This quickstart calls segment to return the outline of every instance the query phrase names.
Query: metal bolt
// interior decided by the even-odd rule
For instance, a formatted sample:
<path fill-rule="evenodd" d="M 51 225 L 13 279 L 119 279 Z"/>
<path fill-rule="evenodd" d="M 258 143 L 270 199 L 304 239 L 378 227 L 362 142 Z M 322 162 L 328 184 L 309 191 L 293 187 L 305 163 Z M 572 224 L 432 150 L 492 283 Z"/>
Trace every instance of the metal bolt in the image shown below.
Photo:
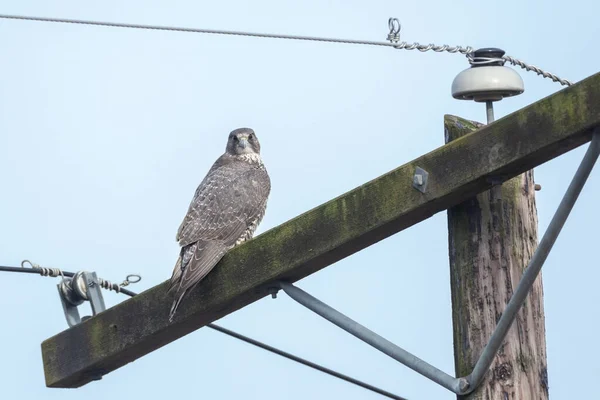
<path fill-rule="evenodd" d="M 459 389 L 461 393 L 461 394 L 465 392 L 466 392 L 470 385 L 467 379 L 463 378 L 459 378 Z"/>
<path fill-rule="evenodd" d="M 269 290 L 269 294 L 271 294 L 272 299 L 276 299 L 277 298 L 277 294 L 280 289 L 276 287 L 271 287 L 267 290 Z"/>
<path fill-rule="evenodd" d="M 415 174 L 414 172 L 412 186 L 416 189 L 422 193 L 425 193 L 427 189 L 428 183 L 428 179 L 429 173 L 425 170 L 419 167 L 415 167 Z"/>
<path fill-rule="evenodd" d="M 102 380 L 103 377 L 102 374 L 94 372 L 95 373 L 91 373 L 89 376 L 91 380 L 96 381 Z"/>
<path fill-rule="evenodd" d="M 423 179 L 423 175 L 421 174 L 415 174 L 413 180 L 414 184 L 420 186 L 422 186 L 424 181 Z"/>
<path fill-rule="evenodd" d="M 535 191 L 540 191 L 542 188 L 543 187 L 539 184 L 535 184 L 534 187 Z"/>

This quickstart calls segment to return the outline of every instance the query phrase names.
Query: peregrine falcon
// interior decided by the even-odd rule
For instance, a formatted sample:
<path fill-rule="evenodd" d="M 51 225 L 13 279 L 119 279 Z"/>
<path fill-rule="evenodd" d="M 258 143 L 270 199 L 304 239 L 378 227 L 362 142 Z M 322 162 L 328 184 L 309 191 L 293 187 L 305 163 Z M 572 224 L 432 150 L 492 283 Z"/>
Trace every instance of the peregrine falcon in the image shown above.
<path fill-rule="evenodd" d="M 231 248 L 251 238 L 264 215 L 271 186 L 270 179 L 260 155 L 260 145 L 254 130 L 247 128 L 240 128 L 232 131 L 229 135 L 225 153 L 218 158 L 198 187 L 192 200 L 187 213 L 180 226 L 176 238 L 182 248 L 171 278 L 169 292 L 175 291 L 175 298 L 168 317 L 171 322 L 184 295 L 195 287 L 214 267 Z"/>

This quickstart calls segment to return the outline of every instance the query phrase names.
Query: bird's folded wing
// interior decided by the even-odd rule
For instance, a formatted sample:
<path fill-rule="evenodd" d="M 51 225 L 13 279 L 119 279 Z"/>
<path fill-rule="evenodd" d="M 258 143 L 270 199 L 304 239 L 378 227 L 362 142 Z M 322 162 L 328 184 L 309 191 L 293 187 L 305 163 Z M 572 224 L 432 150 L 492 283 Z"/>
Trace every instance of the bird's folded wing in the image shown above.
<path fill-rule="evenodd" d="M 212 241 L 205 242 L 200 241 L 183 250 L 187 253 L 182 256 L 186 262 L 189 257 L 189 261 L 185 263 L 185 267 L 181 272 L 181 278 L 177 285 L 177 292 L 182 293 L 191 288 L 201 281 L 214 267 L 220 260 L 229 248 L 220 242 Z"/>
<path fill-rule="evenodd" d="M 255 168 L 244 168 L 225 166 L 211 171 L 198 188 L 178 232 L 177 239 L 182 247 L 200 240 L 214 240 L 222 242 L 226 246 L 233 245 L 242 235 L 247 228 L 263 210 L 270 190 L 270 182 L 266 171 Z"/>

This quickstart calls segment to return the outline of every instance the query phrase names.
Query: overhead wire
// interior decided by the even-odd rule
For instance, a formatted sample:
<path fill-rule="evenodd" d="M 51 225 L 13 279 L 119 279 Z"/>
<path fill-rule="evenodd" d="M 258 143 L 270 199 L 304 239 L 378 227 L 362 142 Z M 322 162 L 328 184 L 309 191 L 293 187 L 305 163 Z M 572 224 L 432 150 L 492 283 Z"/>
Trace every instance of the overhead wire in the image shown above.
<path fill-rule="evenodd" d="M 272 353 L 288 359 L 329 375 L 394 400 L 407 400 L 407 399 L 354 378 L 292 354 L 228 329 L 212 323 L 208 323 L 206 327 Z M 23 273 L 38 274 L 42 276 L 57 277 L 73 277 L 75 273 L 67 271 L 63 271 L 57 268 L 51 268 L 41 267 L 26 260 L 21 264 L 30 263 L 31 267 L 23 267 L 0 266 L 0 271 Z M 138 294 L 134 292 L 121 287 L 119 292 L 132 297 Z"/>
<path fill-rule="evenodd" d="M 0 19 L 20 20 L 44 22 L 74 24 L 135 29 L 169 31 L 195 33 L 240 36 L 264 38 L 322 42 L 388 47 L 396 49 L 442 52 L 465 54 L 471 63 L 473 50 L 472 46 L 458 46 L 412 43 L 399 40 L 400 24 L 396 18 L 389 18 L 388 25 L 390 30 L 387 38 L 389 42 L 320 37 L 297 35 L 262 33 L 238 31 L 192 28 L 168 26 L 110 22 L 78 19 L 54 18 L 31 16 L 0 14 Z M 573 84 L 571 81 L 561 78 L 534 65 L 525 62 L 513 57 L 505 55 L 502 60 L 516 66 L 558 83 L 564 86 L 569 86 Z"/>
<path fill-rule="evenodd" d="M 57 268 L 51 268 L 41 267 L 26 260 L 24 260 L 22 265 L 27 262 L 31 263 L 31 267 L 26 268 L 22 266 L 20 267 L 0 266 L 0 271 L 36 274 L 43 276 L 54 277 L 59 277 L 59 276 L 72 278 L 75 274 L 75 273 L 67 271 L 63 271 Z M 134 296 L 136 293 L 122 287 L 125 286 L 133 282 L 125 281 L 120 285 L 114 284 L 99 277 L 99 284 L 105 289 L 114 291 L 118 293 L 123 293 L 130 296 Z"/>
<path fill-rule="evenodd" d="M 241 36 L 265 38 L 325 42 L 346 44 L 367 45 L 373 46 L 396 47 L 397 44 L 388 42 L 378 41 L 359 40 L 295 35 L 247 32 L 241 31 L 221 30 L 179 27 L 158 25 L 134 24 L 75 19 L 55 18 L 0 14 L 0 18 L 6 19 L 60 23 L 77 24 L 97 26 L 139 29 L 169 31 L 210 34 Z"/>
<path fill-rule="evenodd" d="M 343 380 L 392 399 L 401 400 L 407 400 L 404 398 L 384 390 L 358 380 L 330 369 L 315 363 L 278 349 L 269 345 L 263 343 L 214 324 L 208 324 L 207 327 L 230 336 L 283 357 L 299 363 L 319 371 Z"/>

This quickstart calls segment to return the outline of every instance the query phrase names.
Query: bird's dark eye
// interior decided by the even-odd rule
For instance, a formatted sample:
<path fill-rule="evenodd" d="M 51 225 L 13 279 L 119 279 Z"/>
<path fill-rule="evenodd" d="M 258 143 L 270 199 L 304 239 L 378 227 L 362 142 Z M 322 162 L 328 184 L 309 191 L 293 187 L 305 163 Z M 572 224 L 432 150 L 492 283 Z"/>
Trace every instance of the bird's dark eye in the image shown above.
<path fill-rule="evenodd" d="M 236 136 L 233 136 L 233 138 L 234 142 L 238 142 L 239 140 L 240 139 Z"/>
<path fill-rule="evenodd" d="M 250 139 L 248 140 L 252 140 L 254 137 L 254 136 L 251 132 L 251 134 L 249 134 L 248 138 Z"/>

